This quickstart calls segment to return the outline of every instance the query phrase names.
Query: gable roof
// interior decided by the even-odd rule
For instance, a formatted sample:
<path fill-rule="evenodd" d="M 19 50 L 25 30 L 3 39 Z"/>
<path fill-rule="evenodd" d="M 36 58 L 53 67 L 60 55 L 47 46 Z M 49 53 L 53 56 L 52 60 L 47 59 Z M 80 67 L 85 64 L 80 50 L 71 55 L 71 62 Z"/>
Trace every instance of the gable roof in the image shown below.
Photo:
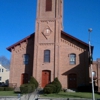
<path fill-rule="evenodd" d="M 11 51 L 11 48 L 13 48 L 18 45 L 25 41 L 26 41 L 33 36 L 34 38 L 34 33 L 33 33 L 28 36 L 19 41 L 12 45 L 6 48 L 8 51 Z"/>
<path fill-rule="evenodd" d="M 61 31 L 61 34 L 65 36 L 66 37 L 70 38 L 78 42 L 83 45 L 88 47 L 90 45 L 86 43 L 71 35 L 63 31 Z M 6 48 L 8 51 L 11 51 L 11 48 L 13 48 L 18 45 L 27 40 L 33 36 L 34 36 L 35 33 L 33 33 L 23 39 L 10 46 Z M 93 46 L 92 45 L 92 47 L 93 47 Z"/>
<path fill-rule="evenodd" d="M 0 63 L 0 68 L 7 70 L 8 70 L 10 69 L 6 68 L 1 64 Z"/>
<path fill-rule="evenodd" d="M 64 35 L 64 36 L 72 39 L 80 43 L 81 44 L 86 45 L 84 46 L 89 46 L 89 44 L 88 44 L 85 42 L 84 42 L 81 40 L 67 33 L 63 31 L 60 32 Z"/>

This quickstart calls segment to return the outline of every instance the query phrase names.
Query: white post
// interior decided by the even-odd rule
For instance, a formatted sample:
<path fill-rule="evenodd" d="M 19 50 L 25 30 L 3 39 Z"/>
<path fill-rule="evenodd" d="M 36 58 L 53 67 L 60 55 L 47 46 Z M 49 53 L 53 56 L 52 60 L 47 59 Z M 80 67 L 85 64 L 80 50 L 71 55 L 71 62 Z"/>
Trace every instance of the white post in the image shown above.
<path fill-rule="evenodd" d="M 90 63 L 91 70 L 91 74 L 92 84 L 92 100 L 95 100 L 94 89 L 94 85 L 93 76 L 92 71 L 93 73 L 92 63 Z M 90 32 L 92 32 L 92 28 L 90 28 L 88 29 L 89 33 L 89 53 L 90 55 L 88 56 L 92 57 L 91 49 L 90 36 Z"/>

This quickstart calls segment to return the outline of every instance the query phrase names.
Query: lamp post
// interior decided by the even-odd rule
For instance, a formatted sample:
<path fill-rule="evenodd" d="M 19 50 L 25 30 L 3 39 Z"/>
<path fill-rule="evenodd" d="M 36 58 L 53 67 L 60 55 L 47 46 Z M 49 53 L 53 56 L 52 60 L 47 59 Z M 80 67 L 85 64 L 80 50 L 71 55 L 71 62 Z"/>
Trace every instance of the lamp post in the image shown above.
<path fill-rule="evenodd" d="M 94 89 L 93 74 L 93 70 L 91 61 L 90 62 L 91 73 L 92 85 L 92 100 L 95 100 Z M 88 29 L 89 35 L 89 53 L 90 59 L 93 59 L 91 58 L 92 56 L 91 49 L 90 36 L 91 31 L 92 33 L 92 28 L 90 28 Z"/>

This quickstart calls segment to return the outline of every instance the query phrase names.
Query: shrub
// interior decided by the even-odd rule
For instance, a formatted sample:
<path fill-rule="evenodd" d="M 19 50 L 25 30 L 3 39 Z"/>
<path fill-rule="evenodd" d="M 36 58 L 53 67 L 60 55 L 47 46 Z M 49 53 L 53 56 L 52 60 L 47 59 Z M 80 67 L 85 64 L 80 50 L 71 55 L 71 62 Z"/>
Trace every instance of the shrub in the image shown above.
<path fill-rule="evenodd" d="M 28 84 L 28 93 L 34 92 L 35 88 L 35 85 L 33 84 Z"/>
<path fill-rule="evenodd" d="M 13 91 L 14 89 L 10 87 L 0 87 L 0 91 Z"/>
<path fill-rule="evenodd" d="M 20 87 L 21 94 L 22 93 L 28 93 L 28 87 Z"/>
<path fill-rule="evenodd" d="M 47 84 L 44 88 L 44 93 L 48 92 L 47 93 L 56 93 L 56 86 L 52 83 Z M 48 90 L 45 89 L 48 89 L 48 87 L 52 89 L 51 90 L 50 89 Z M 51 91 L 50 92 L 48 91 L 50 90 Z"/>
<path fill-rule="evenodd" d="M 59 78 L 55 78 L 53 84 L 55 84 L 56 88 L 56 93 L 59 93 L 61 91 L 62 87 L 62 86 L 59 80 L 57 79 Z"/>
<path fill-rule="evenodd" d="M 53 93 L 53 89 L 50 87 L 45 87 L 43 91 L 45 91 L 43 92 L 48 94 Z"/>
<path fill-rule="evenodd" d="M 50 83 L 45 86 L 43 91 L 45 92 L 43 93 L 59 93 L 61 90 L 62 86 L 59 80 L 57 79 L 59 78 L 55 78 L 53 82 Z"/>
<path fill-rule="evenodd" d="M 4 87 L 0 87 L 0 91 L 4 91 Z"/>
<path fill-rule="evenodd" d="M 21 93 L 30 93 L 34 91 L 38 86 L 38 83 L 35 78 L 31 76 L 28 84 L 24 84 L 20 86 Z"/>
<path fill-rule="evenodd" d="M 56 88 L 55 84 L 51 83 L 50 85 L 49 83 L 49 87 L 51 87 L 53 91 L 52 93 L 56 93 Z"/>
<path fill-rule="evenodd" d="M 4 90 L 7 91 L 13 91 L 14 89 L 10 87 L 4 87 Z"/>
<path fill-rule="evenodd" d="M 35 89 L 35 85 L 33 84 L 24 84 L 20 86 L 21 93 L 30 93 L 34 91 Z"/>
<path fill-rule="evenodd" d="M 39 84 L 38 84 L 37 80 L 33 77 L 31 75 L 29 82 L 29 84 L 35 84 L 35 88 L 37 88 Z"/>

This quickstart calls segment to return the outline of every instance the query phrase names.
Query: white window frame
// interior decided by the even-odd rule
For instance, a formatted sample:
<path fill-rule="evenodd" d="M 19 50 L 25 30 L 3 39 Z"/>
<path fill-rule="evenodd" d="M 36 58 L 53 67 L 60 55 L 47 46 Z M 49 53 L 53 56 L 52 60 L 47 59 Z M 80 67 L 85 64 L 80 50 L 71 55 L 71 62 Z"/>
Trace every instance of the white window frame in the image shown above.
<path fill-rule="evenodd" d="M 72 53 L 69 55 L 69 62 L 71 65 L 75 65 L 76 63 L 76 54 Z"/>

